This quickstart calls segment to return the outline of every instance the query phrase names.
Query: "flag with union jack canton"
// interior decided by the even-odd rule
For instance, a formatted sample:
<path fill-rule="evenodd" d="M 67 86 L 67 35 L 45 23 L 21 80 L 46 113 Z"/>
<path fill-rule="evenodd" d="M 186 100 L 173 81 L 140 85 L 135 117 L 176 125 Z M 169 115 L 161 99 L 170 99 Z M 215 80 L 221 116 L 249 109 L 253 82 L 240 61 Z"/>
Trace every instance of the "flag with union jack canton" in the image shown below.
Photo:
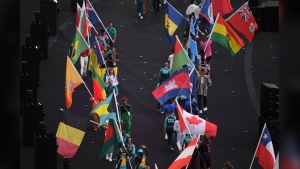
<path fill-rule="evenodd" d="M 226 21 L 242 34 L 242 35 L 246 37 L 249 42 L 252 42 L 253 37 L 255 32 L 258 28 L 258 26 L 252 13 L 247 1 L 246 3 L 242 5 L 239 9 L 226 19 Z"/>
<path fill-rule="evenodd" d="M 89 0 L 86 0 L 86 10 L 87 16 L 91 23 L 94 25 L 99 22 L 100 22 L 100 18 L 98 16 L 91 3 Z"/>

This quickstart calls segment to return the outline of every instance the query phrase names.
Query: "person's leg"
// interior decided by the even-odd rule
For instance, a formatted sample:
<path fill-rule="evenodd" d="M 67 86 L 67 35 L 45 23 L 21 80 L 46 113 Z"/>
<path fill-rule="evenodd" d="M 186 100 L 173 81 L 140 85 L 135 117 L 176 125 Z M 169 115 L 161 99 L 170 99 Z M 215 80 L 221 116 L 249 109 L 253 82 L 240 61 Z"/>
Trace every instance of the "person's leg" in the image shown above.
<path fill-rule="evenodd" d="M 200 111 L 201 114 L 202 112 L 201 101 L 202 95 L 197 95 L 198 99 L 197 98 L 198 103 L 198 107 Z"/>
<path fill-rule="evenodd" d="M 88 56 L 87 56 L 85 57 L 84 58 L 84 66 L 83 70 L 84 76 L 87 76 L 87 72 L 88 60 Z"/>
<path fill-rule="evenodd" d="M 93 113 L 92 112 L 93 121 L 95 122 L 94 125 L 94 131 L 99 131 L 100 129 L 98 123 L 99 125 L 100 120 L 99 116 L 97 115 L 99 114 Z"/>
<path fill-rule="evenodd" d="M 203 104 L 204 102 L 203 107 L 206 108 L 205 111 L 207 110 L 207 96 L 203 96 L 204 100 Z"/>
<path fill-rule="evenodd" d="M 157 1 L 156 6 L 157 12 L 156 10 L 157 14 L 159 14 L 160 2 L 161 1 Z"/>
<path fill-rule="evenodd" d="M 113 67 L 114 73 L 115 71 L 115 76 L 117 76 L 118 72 L 118 67 Z"/>
<path fill-rule="evenodd" d="M 84 58 L 86 57 L 81 57 L 80 55 L 80 75 L 83 76 L 84 66 Z"/>

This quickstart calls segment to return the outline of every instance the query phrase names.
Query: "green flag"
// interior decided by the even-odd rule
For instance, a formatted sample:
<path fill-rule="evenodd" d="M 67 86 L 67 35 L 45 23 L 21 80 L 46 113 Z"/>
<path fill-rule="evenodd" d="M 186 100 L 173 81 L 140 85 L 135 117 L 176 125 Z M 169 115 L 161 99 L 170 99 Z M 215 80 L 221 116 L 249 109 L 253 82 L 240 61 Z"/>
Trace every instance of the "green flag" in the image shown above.
<path fill-rule="evenodd" d="M 176 38 L 174 50 L 174 56 L 172 70 L 172 74 L 179 70 L 179 69 L 185 65 L 190 61 L 187 54 L 184 50 L 177 36 L 176 37 Z"/>
<path fill-rule="evenodd" d="M 113 153 L 118 151 L 118 142 L 120 138 L 117 127 L 118 127 L 115 120 L 114 119 L 110 119 L 107 121 L 109 121 L 106 132 L 105 137 L 102 148 L 100 154 L 99 159 L 103 157 L 107 154 L 109 153 Z"/>
<path fill-rule="evenodd" d="M 72 42 L 71 45 L 71 49 L 69 53 L 69 56 L 73 64 L 75 64 L 77 61 L 79 57 L 81 52 L 82 52 L 86 49 L 89 48 L 89 47 L 82 35 L 78 30 L 76 27 L 76 32 Z"/>

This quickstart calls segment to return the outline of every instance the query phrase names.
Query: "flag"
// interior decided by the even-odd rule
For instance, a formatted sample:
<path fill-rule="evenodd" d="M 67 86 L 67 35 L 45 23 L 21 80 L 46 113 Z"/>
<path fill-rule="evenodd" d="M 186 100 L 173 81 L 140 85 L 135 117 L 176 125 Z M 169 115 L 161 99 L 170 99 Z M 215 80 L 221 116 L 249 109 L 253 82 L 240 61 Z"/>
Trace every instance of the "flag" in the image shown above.
<path fill-rule="evenodd" d="M 172 74 L 179 70 L 179 69 L 185 65 L 189 62 L 190 62 L 189 58 L 187 54 L 184 50 L 177 36 L 176 35 L 176 39 L 174 49 L 173 65 L 172 68 Z"/>
<path fill-rule="evenodd" d="M 80 53 L 84 51 L 85 49 L 89 48 L 88 44 L 86 43 L 85 39 L 77 28 L 76 27 L 76 32 L 74 36 L 73 40 L 71 44 L 71 48 L 69 52 L 69 56 L 73 64 L 75 64 L 77 61 L 80 55 Z"/>
<path fill-rule="evenodd" d="M 69 113 L 68 113 L 64 111 L 62 115 L 62 118 L 58 126 L 58 128 L 56 134 L 56 142 L 58 146 L 57 151 L 57 153 L 65 157 L 72 158 L 76 153 L 80 146 L 85 134 L 85 131 L 88 125 L 88 120 L 85 119 L 75 114 Z"/>
<path fill-rule="evenodd" d="M 230 13 L 234 10 L 233 9 L 231 5 L 230 0 L 212 0 L 212 5 L 214 17 L 215 15 L 216 17 L 219 12 L 220 14 L 220 16 L 222 16 L 226 14 Z"/>
<path fill-rule="evenodd" d="M 231 24 L 231 26 L 232 26 L 244 36 L 246 37 L 249 42 L 252 42 L 253 37 L 255 32 L 258 28 L 258 26 L 248 4 L 248 1 L 244 4 L 236 11 L 230 16 L 226 19 L 227 22 Z"/>
<path fill-rule="evenodd" d="M 213 31 L 211 35 L 211 40 L 219 43 L 225 47 L 230 51 L 231 56 L 235 55 L 244 45 L 244 42 L 236 33 L 230 26 L 223 18 L 223 17 L 218 15 L 214 26 Z"/>
<path fill-rule="evenodd" d="M 169 169 L 178 169 L 188 165 L 191 159 L 196 146 L 198 141 L 199 136 L 197 137 L 195 137 L 188 145 L 180 154 L 176 159 L 168 168 Z"/>
<path fill-rule="evenodd" d="M 198 116 L 187 112 L 178 104 L 177 106 L 179 109 L 178 113 L 179 115 L 179 119 L 180 129 L 183 133 L 188 134 L 190 134 L 188 133 L 199 135 L 197 134 L 203 135 L 205 134 L 209 136 L 216 137 L 217 131 L 217 126 L 214 124 L 203 119 Z"/>
<path fill-rule="evenodd" d="M 105 91 L 106 85 L 105 83 L 96 70 L 95 67 L 92 67 L 93 69 L 92 77 L 93 81 L 93 87 L 94 97 L 97 101 L 98 99 L 105 100 L 106 98 L 106 93 Z"/>
<path fill-rule="evenodd" d="M 82 83 L 84 83 L 78 72 L 71 61 L 69 57 L 67 57 L 66 65 L 66 69 L 65 86 L 65 90 L 66 108 L 69 109 L 71 107 L 72 103 L 72 93 L 73 93 L 75 88 L 77 87 Z"/>
<path fill-rule="evenodd" d="M 120 135 L 118 133 L 117 124 L 116 126 L 116 121 L 110 118 L 108 124 L 105 137 L 100 154 L 99 158 L 101 158 L 105 156 L 106 154 L 116 152 L 118 151 L 118 142 L 120 139 Z"/>
<path fill-rule="evenodd" d="M 86 10 L 87 16 L 90 22 L 94 25 L 99 22 L 101 21 L 93 7 L 90 1 L 88 0 L 86 0 Z"/>
<path fill-rule="evenodd" d="M 209 29 L 211 33 L 214 24 L 214 20 L 213 11 L 212 4 L 212 0 L 204 0 L 204 1 L 200 10 L 200 15 L 207 20 L 210 25 Z"/>
<path fill-rule="evenodd" d="M 152 92 L 153 95 L 160 104 L 163 105 L 166 101 L 179 95 L 190 95 L 191 92 L 190 91 L 191 86 L 190 85 L 188 68 L 186 65 L 184 68 L 177 72 L 171 77 L 169 78 L 161 85 L 153 91 Z"/>
<path fill-rule="evenodd" d="M 97 57 L 97 63 L 101 63 L 104 62 L 105 64 L 104 59 L 100 48 L 99 41 L 97 39 L 96 35 L 95 37 L 95 41 L 94 39 L 93 46 L 94 50 Z"/>
<path fill-rule="evenodd" d="M 113 93 L 111 94 L 103 101 L 99 104 L 95 106 L 95 107 L 90 113 L 90 115 L 95 112 L 97 114 L 100 116 L 103 114 L 109 114 L 108 108 L 111 103 L 112 97 L 113 97 Z"/>
<path fill-rule="evenodd" d="M 195 29 L 196 30 L 194 26 L 196 24 L 193 21 L 195 20 L 191 20 L 190 32 L 189 36 L 188 47 L 190 49 L 191 53 L 191 60 L 194 64 L 195 62 L 195 58 L 198 57 L 198 52 L 196 40 L 196 33 Z"/>
<path fill-rule="evenodd" d="M 116 120 L 116 113 L 114 112 L 112 112 L 108 114 L 103 114 L 100 116 L 100 120 L 99 124 L 100 126 L 104 125 L 105 121 L 111 119 Z"/>
<path fill-rule="evenodd" d="M 166 6 L 165 23 L 165 29 L 166 37 L 166 41 L 171 44 L 174 44 L 174 40 L 173 35 L 176 30 L 180 24 L 185 18 L 170 4 L 167 1 Z"/>
<path fill-rule="evenodd" d="M 258 161 L 261 166 L 265 169 L 273 169 L 275 162 L 275 155 L 272 142 L 271 136 L 265 123 L 264 127 L 261 134 L 257 149 L 255 155 L 259 160 Z"/>
<path fill-rule="evenodd" d="M 88 36 L 88 32 L 90 31 L 91 27 L 89 29 L 89 26 L 88 19 L 86 15 L 85 4 L 83 0 L 82 10 L 81 8 L 80 15 L 79 15 L 80 17 L 78 25 L 78 28 L 80 32 L 84 38 L 86 41 L 86 39 Z"/>
<path fill-rule="evenodd" d="M 95 38 L 93 43 L 91 44 L 93 44 L 91 48 L 90 57 L 88 63 L 88 69 L 87 67 L 88 72 L 87 74 L 91 75 L 91 74 L 93 71 L 93 66 L 95 70 L 98 70 L 98 58 L 95 50 L 96 48 L 96 38 Z"/>
<path fill-rule="evenodd" d="M 179 104 L 177 100 L 174 101 L 176 101 L 176 105 L 178 110 L 177 113 L 178 111 L 179 124 L 180 132 L 183 133 L 183 132 L 187 127 L 187 126 L 183 118 L 183 112 L 182 114 L 183 110 L 183 109 Z"/>
<path fill-rule="evenodd" d="M 193 67 L 189 74 L 190 79 L 190 83 L 192 87 L 191 93 L 194 94 L 194 95 L 196 99 L 197 94 L 196 83 L 196 73 L 195 66 L 193 66 Z"/>

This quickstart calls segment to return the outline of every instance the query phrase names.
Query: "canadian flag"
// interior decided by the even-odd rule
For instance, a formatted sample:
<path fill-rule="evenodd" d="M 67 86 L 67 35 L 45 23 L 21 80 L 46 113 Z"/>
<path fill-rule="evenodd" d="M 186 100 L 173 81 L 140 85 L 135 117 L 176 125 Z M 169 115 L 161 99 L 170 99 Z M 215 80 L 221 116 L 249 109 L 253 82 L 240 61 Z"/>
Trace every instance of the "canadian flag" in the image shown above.
<path fill-rule="evenodd" d="M 196 137 L 195 137 L 182 152 L 176 159 L 169 167 L 168 169 L 178 169 L 188 165 L 191 159 L 193 153 L 197 144 L 198 140 L 198 139 L 200 135 Z"/>
<path fill-rule="evenodd" d="M 178 112 L 180 127 L 180 131 L 186 134 L 204 135 L 205 134 L 209 136 L 216 137 L 217 130 L 217 126 L 216 125 L 205 120 L 196 115 L 194 115 L 185 111 L 178 103 L 176 99 L 176 103 L 179 111 Z"/>

